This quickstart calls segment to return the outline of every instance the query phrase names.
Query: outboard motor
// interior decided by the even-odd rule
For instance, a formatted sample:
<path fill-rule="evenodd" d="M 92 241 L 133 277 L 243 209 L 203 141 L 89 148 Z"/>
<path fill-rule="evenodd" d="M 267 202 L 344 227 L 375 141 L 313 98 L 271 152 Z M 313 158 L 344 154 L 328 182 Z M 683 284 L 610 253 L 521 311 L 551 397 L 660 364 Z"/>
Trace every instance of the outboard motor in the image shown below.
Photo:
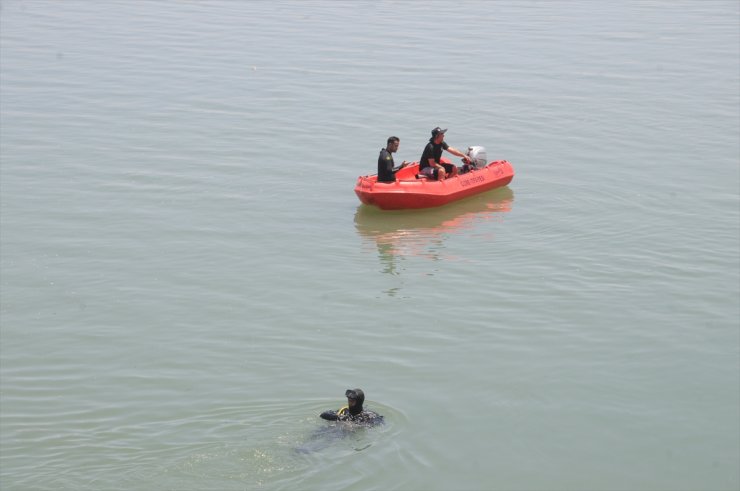
<path fill-rule="evenodd" d="M 469 163 L 464 164 L 462 169 L 462 173 L 466 173 L 476 169 L 482 168 L 486 166 L 488 162 L 485 148 L 481 146 L 472 146 L 468 148 L 466 154 L 469 160 Z"/>

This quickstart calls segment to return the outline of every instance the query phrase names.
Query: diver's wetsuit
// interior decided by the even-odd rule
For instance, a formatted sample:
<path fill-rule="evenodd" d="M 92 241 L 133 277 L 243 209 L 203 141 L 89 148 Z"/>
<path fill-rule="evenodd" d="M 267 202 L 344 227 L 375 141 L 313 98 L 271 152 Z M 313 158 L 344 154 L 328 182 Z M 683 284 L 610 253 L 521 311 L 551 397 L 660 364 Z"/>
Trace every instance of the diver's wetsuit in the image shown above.
<path fill-rule="evenodd" d="M 321 413 L 320 417 L 327 420 L 334 421 L 345 421 L 359 424 L 372 426 L 383 422 L 383 417 L 373 411 L 364 410 L 357 414 L 351 415 L 348 408 L 346 406 L 337 411 L 329 410 Z"/>
<path fill-rule="evenodd" d="M 367 426 L 371 426 L 383 423 L 383 417 L 373 411 L 363 410 L 364 394 L 359 388 L 352 391 L 356 397 L 354 398 L 356 402 L 354 407 L 345 406 L 336 411 L 331 410 L 325 411 L 319 415 L 323 419 L 333 421 L 344 421 Z"/>

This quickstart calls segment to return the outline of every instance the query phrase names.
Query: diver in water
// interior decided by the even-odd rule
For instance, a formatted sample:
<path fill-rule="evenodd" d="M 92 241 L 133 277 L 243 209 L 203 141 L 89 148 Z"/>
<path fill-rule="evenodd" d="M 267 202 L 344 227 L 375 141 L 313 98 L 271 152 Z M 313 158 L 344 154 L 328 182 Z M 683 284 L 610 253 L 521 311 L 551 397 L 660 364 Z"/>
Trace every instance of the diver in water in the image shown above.
<path fill-rule="evenodd" d="M 348 405 L 343 407 L 336 411 L 331 410 L 325 411 L 320 414 L 320 418 L 331 421 L 345 421 L 370 426 L 383 423 L 383 417 L 373 411 L 363 410 L 364 397 L 364 392 L 360 389 L 349 389 L 344 393 L 348 401 Z"/>
<path fill-rule="evenodd" d="M 382 416 L 373 411 L 363 410 L 364 394 L 361 389 L 350 389 L 345 392 L 349 404 L 336 411 L 331 409 L 320 414 L 321 419 L 338 422 L 336 424 L 324 425 L 316 429 L 310 437 L 303 443 L 295 448 L 296 452 L 304 454 L 322 450 L 338 440 L 351 435 L 356 435 L 359 430 L 361 434 L 365 429 L 385 423 Z M 355 450 L 361 450 L 367 447 L 363 447 Z"/>

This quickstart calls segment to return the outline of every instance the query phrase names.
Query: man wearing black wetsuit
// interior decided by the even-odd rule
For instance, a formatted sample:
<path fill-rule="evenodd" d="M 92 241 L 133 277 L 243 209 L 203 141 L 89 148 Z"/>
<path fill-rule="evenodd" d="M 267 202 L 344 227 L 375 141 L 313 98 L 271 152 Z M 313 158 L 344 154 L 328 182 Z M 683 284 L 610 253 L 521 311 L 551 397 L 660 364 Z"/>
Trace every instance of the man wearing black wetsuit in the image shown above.
<path fill-rule="evenodd" d="M 395 182 L 395 173 L 408 164 L 405 160 L 399 168 L 395 169 L 392 154 L 396 152 L 400 143 L 400 138 L 392 136 L 387 139 L 387 147 L 381 150 L 378 159 L 378 182 Z"/>
<path fill-rule="evenodd" d="M 348 401 L 348 405 L 336 411 L 331 410 L 325 411 L 320 414 L 320 418 L 331 421 L 344 421 L 366 426 L 371 426 L 383 423 L 383 416 L 369 410 L 363 410 L 363 405 L 365 397 L 364 392 L 360 389 L 349 389 L 344 393 Z"/>
<path fill-rule="evenodd" d="M 448 130 L 437 127 L 431 131 L 432 136 L 423 151 L 419 164 L 421 173 L 430 177 L 434 177 L 439 180 L 443 180 L 447 177 L 453 177 L 457 175 L 458 171 L 456 166 L 452 164 L 441 164 L 440 162 L 443 149 L 463 159 L 467 159 L 466 155 L 453 147 L 449 146 L 444 140 L 445 132 Z"/>

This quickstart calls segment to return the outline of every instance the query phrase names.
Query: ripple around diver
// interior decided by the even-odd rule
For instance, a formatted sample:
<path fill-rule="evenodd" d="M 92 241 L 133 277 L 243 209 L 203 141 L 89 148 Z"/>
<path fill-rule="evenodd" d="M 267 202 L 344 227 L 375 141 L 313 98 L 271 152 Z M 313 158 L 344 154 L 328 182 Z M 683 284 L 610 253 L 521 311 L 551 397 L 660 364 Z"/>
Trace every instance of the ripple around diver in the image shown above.
<path fill-rule="evenodd" d="M 323 450 L 343 442 L 351 441 L 353 450 L 360 451 L 367 449 L 381 439 L 385 439 L 396 436 L 408 421 L 404 413 L 387 406 L 368 401 L 366 408 L 370 409 L 383 416 L 383 424 L 368 427 L 344 423 L 329 422 L 319 419 L 318 414 L 322 411 L 333 406 L 329 402 L 320 410 L 312 409 L 316 416 L 315 423 L 312 418 L 305 421 L 304 428 L 298 436 L 300 442 L 294 447 L 294 451 L 299 454 L 307 454 Z"/>

